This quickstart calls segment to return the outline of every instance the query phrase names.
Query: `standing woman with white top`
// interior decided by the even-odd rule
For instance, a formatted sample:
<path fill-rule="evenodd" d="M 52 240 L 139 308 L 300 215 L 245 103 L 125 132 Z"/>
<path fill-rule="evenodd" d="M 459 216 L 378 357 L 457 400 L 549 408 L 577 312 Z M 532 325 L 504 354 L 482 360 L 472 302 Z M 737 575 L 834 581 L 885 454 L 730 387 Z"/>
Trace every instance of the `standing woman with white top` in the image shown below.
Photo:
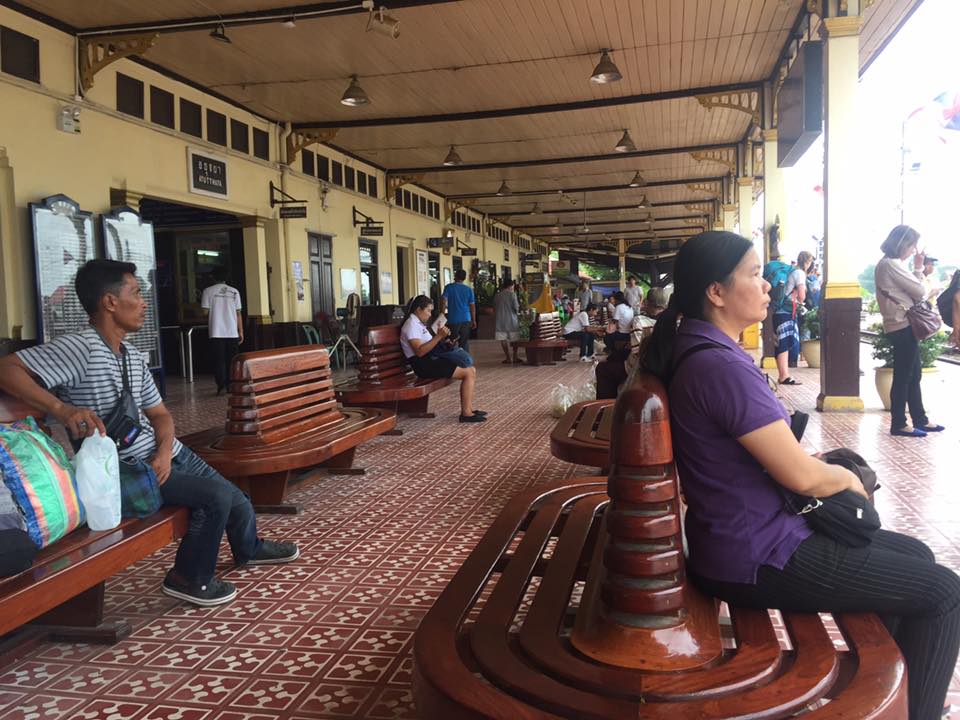
<path fill-rule="evenodd" d="M 419 295 L 411 301 L 401 327 L 400 344 L 405 357 L 418 377 L 432 379 L 449 378 L 461 380 L 460 394 L 461 408 L 459 422 L 464 423 L 482 422 L 486 420 L 486 413 L 472 409 L 476 376 L 476 367 L 459 367 L 451 361 L 437 356 L 432 352 L 441 340 L 450 335 L 450 329 L 445 326 L 440 328 L 434 336 L 427 327 L 434 306 L 433 301 L 427 296 Z"/>
<path fill-rule="evenodd" d="M 608 352 L 612 352 L 617 341 L 629 342 L 631 327 L 635 314 L 633 308 L 628 305 L 623 292 L 618 291 L 612 294 L 611 300 L 614 305 L 612 317 L 608 325 L 604 342 Z"/>
<path fill-rule="evenodd" d="M 884 333 L 892 342 L 894 355 L 891 394 L 891 435 L 907 437 L 924 437 L 930 432 L 941 432 L 945 427 L 929 422 L 923 404 L 920 383 L 922 375 L 919 345 L 907 318 L 906 310 L 926 298 L 927 289 L 923 281 L 924 253 L 918 250 L 919 233 L 908 225 L 895 226 L 881 246 L 884 256 L 876 266 L 875 275 L 877 299 L 882 317 Z M 912 274 L 903 264 L 913 254 Z M 905 407 L 909 407 L 913 427 L 907 425 Z"/>

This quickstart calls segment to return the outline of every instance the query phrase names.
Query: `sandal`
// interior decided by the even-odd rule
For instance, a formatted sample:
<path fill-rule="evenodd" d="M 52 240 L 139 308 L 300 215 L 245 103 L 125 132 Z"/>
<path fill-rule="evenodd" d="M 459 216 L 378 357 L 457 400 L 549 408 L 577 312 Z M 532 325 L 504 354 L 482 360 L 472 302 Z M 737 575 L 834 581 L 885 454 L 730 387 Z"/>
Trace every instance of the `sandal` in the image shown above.
<path fill-rule="evenodd" d="M 937 424 L 930 424 L 923 426 L 919 426 L 918 429 L 927 433 L 938 432 L 945 430 L 944 426 Z"/>
<path fill-rule="evenodd" d="M 799 385 L 803 384 L 789 376 L 783 380 L 777 381 L 781 385 Z"/>

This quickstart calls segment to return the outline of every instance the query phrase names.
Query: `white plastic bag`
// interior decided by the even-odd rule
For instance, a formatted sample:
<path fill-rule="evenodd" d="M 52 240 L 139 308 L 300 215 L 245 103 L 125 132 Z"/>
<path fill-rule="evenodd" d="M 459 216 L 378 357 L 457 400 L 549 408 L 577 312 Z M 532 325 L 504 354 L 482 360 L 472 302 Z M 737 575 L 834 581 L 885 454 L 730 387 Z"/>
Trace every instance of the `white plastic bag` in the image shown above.
<path fill-rule="evenodd" d="M 596 388 L 594 380 L 591 380 L 580 386 L 575 390 L 573 398 L 573 403 L 579 403 L 597 399 L 596 398 Z"/>
<path fill-rule="evenodd" d="M 562 384 L 560 384 L 552 390 L 550 395 L 551 415 L 555 418 L 560 418 L 573 403 L 573 390 Z"/>
<path fill-rule="evenodd" d="M 114 529 L 121 521 L 121 501 L 118 453 L 114 441 L 108 437 L 97 432 L 85 438 L 73 461 L 76 471 L 79 499 L 85 511 L 88 527 L 94 531 Z"/>

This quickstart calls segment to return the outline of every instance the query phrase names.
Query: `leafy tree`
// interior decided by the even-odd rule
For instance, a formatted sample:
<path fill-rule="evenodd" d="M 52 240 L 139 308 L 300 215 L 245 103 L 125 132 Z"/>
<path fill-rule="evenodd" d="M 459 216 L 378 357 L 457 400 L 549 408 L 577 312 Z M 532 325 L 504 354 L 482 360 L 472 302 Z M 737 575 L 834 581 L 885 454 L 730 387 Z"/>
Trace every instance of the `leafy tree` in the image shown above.
<path fill-rule="evenodd" d="M 872 295 L 876 295 L 876 289 L 874 276 L 876 265 L 877 264 L 873 263 L 866 267 L 862 273 L 858 277 L 858 281 L 862 288 L 868 291 Z"/>

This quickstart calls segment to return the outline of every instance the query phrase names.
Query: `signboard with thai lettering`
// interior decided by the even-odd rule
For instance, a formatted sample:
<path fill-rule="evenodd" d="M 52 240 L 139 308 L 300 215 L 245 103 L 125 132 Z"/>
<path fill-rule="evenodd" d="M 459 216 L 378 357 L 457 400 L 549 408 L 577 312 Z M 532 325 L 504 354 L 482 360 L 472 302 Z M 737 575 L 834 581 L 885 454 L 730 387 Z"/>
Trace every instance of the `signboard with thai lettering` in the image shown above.
<path fill-rule="evenodd" d="M 224 199 L 228 199 L 227 172 L 227 164 L 225 159 L 221 159 L 208 152 L 187 148 L 188 160 L 188 191 L 198 194 Z"/>
<path fill-rule="evenodd" d="M 279 217 L 282 219 L 303 218 L 307 217 L 307 206 L 282 206 L 279 210 Z"/>
<path fill-rule="evenodd" d="M 461 247 L 458 251 L 461 256 L 477 256 L 477 249 L 475 248 Z"/>
<path fill-rule="evenodd" d="M 365 224 L 360 226 L 360 235 L 367 237 L 382 237 L 384 233 L 384 228 L 382 224 Z"/>

